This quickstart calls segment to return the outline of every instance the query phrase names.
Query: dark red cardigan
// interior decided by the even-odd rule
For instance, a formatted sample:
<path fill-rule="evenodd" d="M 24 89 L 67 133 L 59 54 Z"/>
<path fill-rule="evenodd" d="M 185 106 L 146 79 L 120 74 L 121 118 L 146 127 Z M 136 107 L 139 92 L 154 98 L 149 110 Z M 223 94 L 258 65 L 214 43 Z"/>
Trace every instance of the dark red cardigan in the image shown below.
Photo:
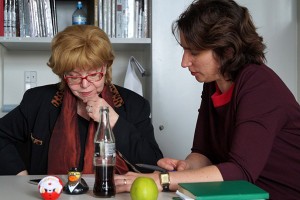
<path fill-rule="evenodd" d="M 271 69 L 264 65 L 247 65 L 240 73 L 235 82 L 231 100 L 227 104 L 215 107 L 211 97 L 216 91 L 215 82 L 209 83 L 205 83 L 203 87 L 202 100 L 196 127 L 192 151 L 204 154 L 217 166 L 221 173 L 224 180 L 239 180 L 243 179 L 254 183 L 269 192 L 272 199 L 296 199 L 300 197 L 300 107 L 293 95 L 282 81 Z"/>

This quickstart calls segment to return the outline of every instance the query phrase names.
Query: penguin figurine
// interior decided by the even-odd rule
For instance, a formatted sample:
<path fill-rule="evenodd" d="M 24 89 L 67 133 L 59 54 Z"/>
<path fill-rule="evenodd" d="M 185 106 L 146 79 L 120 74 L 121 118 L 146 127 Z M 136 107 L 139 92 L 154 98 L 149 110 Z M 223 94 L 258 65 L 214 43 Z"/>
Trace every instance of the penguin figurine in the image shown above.
<path fill-rule="evenodd" d="M 83 178 L 81 178 L 81 174 L 75 166 L 68 171 L 68 182 L 64 185 L 63 190 L 65 193 L 73 195 L 81 194 L 86 193 L 89 189 L 88 185 L 87 184 Z"/>

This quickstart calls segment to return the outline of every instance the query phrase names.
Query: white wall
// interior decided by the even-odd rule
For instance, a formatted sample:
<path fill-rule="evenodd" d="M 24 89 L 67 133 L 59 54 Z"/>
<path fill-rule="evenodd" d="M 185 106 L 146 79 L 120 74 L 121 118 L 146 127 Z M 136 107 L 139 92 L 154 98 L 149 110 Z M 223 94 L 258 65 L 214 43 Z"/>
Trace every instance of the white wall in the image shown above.
<path fill-rule="evenodd" d="M 155 136 L 165 156 L 179 158 L 184 158 L 190 151 L 192 143 L 197 114 L 200 103 L 200 97 L 202 89 L 202 84 L 197 82 L 189 73 L 187 69 L 184 69 L 180 66 L 182 51 L 180 47 L 176 42 L 171 32 L 171 24 L 192 0 L 166 0 L 162 1 L 158 0 L 153 0 L 153 30 L 153 45 L 153 73 L 152 98 L 153 122 L 155 129 Z M 296 97 L 297 95 L 297 4 L 297 0 L 238 0 L 239 3 L 248 7 L 259 32 L 264 38 L 267 48 L 267 52 L 266 57 L 268 61 L 268 65 L 277 72 Z M 165 128 L 162 130 L 158 129 L 161 125 Z"/>
<path fill-rule="evenodd" d="M 267 49 L 266 57 L 268 62 L 268 66 L 272 68 L 282 79 L 296 97 L 297 97 L 297 36 L 297 0 L 250 0 L 238 0 L 241 5 L 245 5 L 249 10 L 252 15 L 255 24 L 258 29 L 258 31 L 264 38 Z"/>
<path fill-rule="evenodd" d="M 300 40 L 299 42 L 300 34 L 300 29 L 299 25 L 300 17 L 299 10 L 300 12 L 300 3 L 297 2 L 297 33 L 298 31 L 297 38 L 297 54 L 296 54 L 298 58 L 297 61 L 297 68 L 298 66 L 297 71 L 298 69 L 297 78 L 297 86 L 298 88 L 297 87 L 298 98 L 297 98 L 299 103 L 300 101 L 300 57 L 298 56 L 299 54 Z"/>
<path fill-rule="evenodd" d="M 156 139 L 164 155 L 169 157 L 184 158 L 190 151 L 192 143 L 198 108 L 200 103 L 200 97 L 203 85 L 196 82 L 187 69 L 183 69 L 180 64 L 181 63 L 182 49 L 175 40 L 171 32 L 171 24 L 178 16 L 189 4 L 192 0 L 163 0 L 153 0 L 152 11 L 152 68 L 152 77 L 153 81 L 152 90 L 152 116 Z M 158 129 L 161 125 L 165 128 L 162 130 Z"/>

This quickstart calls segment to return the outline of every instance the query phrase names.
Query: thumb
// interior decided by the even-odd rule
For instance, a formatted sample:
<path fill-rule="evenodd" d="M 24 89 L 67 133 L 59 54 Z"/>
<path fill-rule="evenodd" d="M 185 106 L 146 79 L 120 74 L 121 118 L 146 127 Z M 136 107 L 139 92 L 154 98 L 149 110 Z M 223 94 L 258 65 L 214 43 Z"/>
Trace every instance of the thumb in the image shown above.
<path fill-rule="evenodd" d="M 185 161 L 182 161 L 178 162 L 176 170 L 178 171 L 182 171 L 188 168 L 187 163 Z"/>

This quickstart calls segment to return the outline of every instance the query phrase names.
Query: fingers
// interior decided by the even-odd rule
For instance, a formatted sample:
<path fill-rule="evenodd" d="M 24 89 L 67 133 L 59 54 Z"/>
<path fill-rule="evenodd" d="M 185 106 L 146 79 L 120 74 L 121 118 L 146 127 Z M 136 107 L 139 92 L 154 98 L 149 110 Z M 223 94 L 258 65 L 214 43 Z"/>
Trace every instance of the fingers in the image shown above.
<path fill-rule="evenodd" d="M 27 170 L 25 170 L 20 172 L 16 175 L 28 175 L 28 174 Z"/>
<path fill-rule="evenodd" d="M 100 113 L 99 113 L 101 105 L 102 106 L 107 106 L 109 109 L 109 115 L 111 127 L 114 127 L 115 124 L 118 119 L 119 116 L 111 106 L 102 98 L 98 97 L 98 99 L 96 100 L 88 100 L 86 103 L 86 110 L 88 115 L 95 121 L 99 122 L 100 118 Z"/>
<path fill-rule="evenodd" d="M 134 181 L 137 177 L 142 177 L 140 176 L 152 178 L 155 182 L 160 192 L 162 189 L 160 183 L 159 174 L 161 173 L 151 173 L 145 174 L 141 173 L 129 172 L 124 175 L 119 175 L 115 174 L 114 177 L 116 187 L 116 191 L 117 193 L 126 192 L 130 192 L 131 187 Z"/>
<path fill-rule="evenodd" d="M 93 111 L 93 107 L 89 105 L 87 105 L 86 108 L 87 113 L 92 113 Z"/>
<path fill-rule="evenodd" d="M 102 98 L 98 97 L 98 99 L 94 100 L 88 100 L 86 103 L 86 107 L 87 113 L 99 113 L 100 107 L 103 106 L 108 106 L 110 109 L 111 111 L 110 105 Z"/>
<path fill-rule="evenodd" d="M 95 121 L 99 122 L 100 116 L 99 117 L 100 106 L 104 106 L 106 102 L 105 101 L 105 100 L 99 97 L 98 98 L 97 100 L 88 100 L 86 103 L 86 111 L 90 118 L 91 118 Z"/>
<path fill-rule="evenodd" d="M 168 158 L 164 158 L 160 159 L 157 163 L 157 165 L 161 167 L 170 171 L 176 170 L 177 168 L 177 164 L 179 160 Z"/>
<path fill-rule="evenodd" d="M 115 175 L 115 179 L 113 180 L 115 180 L 116 190 L 117 193 L 126 192 L 130 192 L 130 189 L 132 184 L 137 176 L 125 175 Z"/>
<path fill-rule="evenodd" d="M 186 161 L 181 160 L 181 161 L 178 162 L 177 167 L 177 171 L 180 171 L 188 169 L 189 167 Z"/>

